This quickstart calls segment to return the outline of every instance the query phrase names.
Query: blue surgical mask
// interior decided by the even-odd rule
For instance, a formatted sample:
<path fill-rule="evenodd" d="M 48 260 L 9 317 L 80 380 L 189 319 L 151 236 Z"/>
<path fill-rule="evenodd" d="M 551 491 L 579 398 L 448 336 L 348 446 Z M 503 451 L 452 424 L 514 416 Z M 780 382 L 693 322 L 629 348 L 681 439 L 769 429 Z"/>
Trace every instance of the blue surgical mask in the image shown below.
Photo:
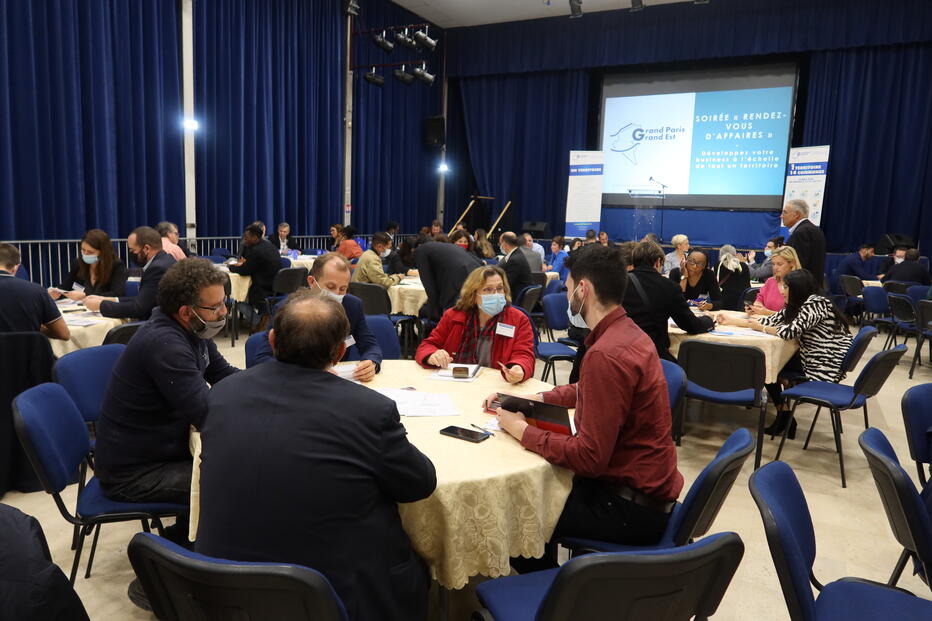
<path fill-rule="evenodd" d="M 504 294 L 482 294 L 480 307 L 482 311 L 491 316 L 497 316 L 505 307 L 507 302 Z"/>
<path fill-rule="evenodd" d="M 94 255 L 82 254 L 81 257 L 84 263 L 91 265 L 97 263 L 99 259 L 99 255 Z"/>
<path fill-rule="evenodd" d="M 577 284 L 577 287 L 573 290 L 567 310 L 567 314 L 571 325 L 581 329 L 587 329 L 589 328 L 582 315 L 582 308 L 584 301 L 580 303 L 579 309 L 574 313 L 572 310 L 572 305 L 575 294 L 579 287 Z"/>
<path fill-rule="evenodd" d="M 769 258 L 772 254 L 772 250 L 770 249 L 765 249 L 763 253 L 764 253 L 765 256 Z"/>
<path fill-rule="evenodd" d="M 321 288 L 319 284 L 315 280 L 315 284 L 321 292 L 330 297 L 334 299 L 338 302 L 342 304 L 343 299 L 345 295 L 338 295 L 327 289 Z"/>

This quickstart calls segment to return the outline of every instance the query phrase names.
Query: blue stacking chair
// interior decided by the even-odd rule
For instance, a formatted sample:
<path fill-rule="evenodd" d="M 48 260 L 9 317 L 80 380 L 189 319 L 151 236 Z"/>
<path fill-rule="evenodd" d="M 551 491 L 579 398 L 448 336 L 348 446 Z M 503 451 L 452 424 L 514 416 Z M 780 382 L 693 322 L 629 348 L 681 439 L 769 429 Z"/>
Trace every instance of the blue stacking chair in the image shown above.
<path fill-rule="evenodd" d="M 525 310 L 530 314 L 534 307 L 540 299 L 543 291 L 543 285 L 532 285 L 524 288 L 513 297 L 512 303 L 515 307 L 519 307 Z"/>
<path fill-rule="evenodd" d="M 280 257 L 280 269 L 286 269 L 291 268 L 292 264 L 290 258 L 286 257 Z"/>
<path fill-rule="evenodd" d="M 670 517 L 664 534 L 656 544 L 647 546 L 637 546 L 570 537 L 558 539 L 558 543 L 576 553 L 585 552 L 615 552 L 678 547 L 688 544 L 707 533 L 725 501 L 736 479 L 753 448 L 753 440 L 749 430 L 741 428 L 734 432 L 721 447 L 716 456 L 700 473 L 691 486 L 682 503 L 677 502 Z"/>
<path fill-rule="evenodd" d="M 81 414 L 63 387 L 59 384 L 45 383 L 20 393 L 13 401 L 13 421 L 18 438 L 44 490 L 52 496 L 62 516 L 71 524 L 80 527 L 70 579 L 74 585 L 85 537 L 95 531 L 85 576 L 90 576 L 101 524 L 140 520 L 144 531 L 149 532 L 148 521 L 153 519 L 160 534 L 162 530 L 161 518 L 186 514 L 189 506 L 170 503 L 132 503 L 112 501 L 104 495 L 97 479 L 93 476 L 78 494 L 76 509 L 73 514 L 66 508 L 61 493 L 90 453 L 90 444 Z"/>
<path fill-rule="evenodd" d="M 892 333 L 895 329 L 895 325 L 890 315 L 890 311 L 887 293 L 882 287 L 870 286 L 863 288 L 862 295 L 864 303 L 864 313 L 867 321 L 880 329 L 885 329 Z"/>
<path fill-rule="evenodd" d="M 684 370 L 677 363 L 662 359 L 660 361 L 664 374 L 668 390 L 668 394 L 671 411 L 671 424 L 673 437 L 677 445 L 681 445 L 681 434 L 684 398 L 686 393 L 687 383 L 687 378 Z"/>
<path fill-rule="evenodd" d="M 388 316 L 384 315 L 366 315 L 365 319 L 367 324 L 373 333 L 382 351 L 383 359 L 390 360 L 396 360 L 401 358 L 401 353 L 399 337 L 394 324 Z"/>
<path fill-rule="evenodd" d="M 899 579 L 906 564 L 911 557 L 914 561 L 917 572 L 926 582 L 932 568 L 932 518 L 926 505 L 909 476 L 901 466 L 894 450 L 882 432 L 875 428 L 871 428 L 860 434 L 859 443 L 866 457 L 894 536 L 904 549 L 888 582 L 893 587 Z"/>
<path fill-rule="evenodd" d="M 571 619 L 591 621 L 639 621 L 645 619 L 691 619 L 704 620 L 715 613 L 743 556 L 744 544 L 736 533 L 718 533 L 693 544 L 673 549 L 660 549 L 631 552 L 590 554 L 572 559 L 559 568 L 500 578 L 484 582 L 477 587 L 477 595 L 484 609 L 473 614 L 473 619 L 484 621 L 565 621 Z"/>
<path fill-rule="evenodd" d="M 556 384 L 557 380 L 555 368 L 555 362 L 560 361 L 574 361 L 576 356 L 576 350 L 562 343 L 544 342 L 541 341 L 538 329 L 533 319 L 525 309 L 514 304 L 513 308 L 521 311 L 527 316 L 533 330 L 535 355 L 546 363 L 540 380 L 546 382 L 552 370 L 553 374 L 553 383 Z"/>
<path fill-rule="evenodd" d="M 914 356 L 910 367 L 909 376 L 911 380 L 917 363 L 921 364 L 921 360 L 920 353 L 923 345 L 928 339 L 929 343 L 929 356 L 932 361 L 932 300 L 920 299 L 916 305 L 915 337 L 916 341 L 916 346 Z"/>
<path fill-rule="evenodd" d="M 846 410 L 864 408 L 865 426 L 868 426 L 866 405 L 868 399 L 878 393 L 906 351 L 905 345 L 899 345 L 893 349 L 880 352 L 874 355 L 858 376 L 853 386 L 823 381 L 808 381 L 783 391 L 783 396 L 793 403 L 790 414 L 791 421 L 799 404 L 808 403 L 818 406 L 803 448 L 807 449 L 822 406 L 830 410 L 834 437 L 839 460 L 842 488 L 846 486 L 843 452 L 840 435 L 842 427 L 841 412 Z M 775 459 L 779 460 L 786 438 L 787 425 L 784 431 Z"/>
<path fill-rule="evenodd" d="M 757 448 L 755 456 L 755 469 L 759 467 L 762 454 L 767 395 L 764 384 L 766 370 L 764 354 L 760 348 L 696 340 L 686 340 L 679 345 L 678 362 L 685 371 L 688 379 L 685 400 L 693 399 L 727 405 L 759 409 L 757 436 Z"/>
<path fill-rule="evenodd" d="M 218 255 L 210 255 L 206 257 L 205 258 L 209 260 L 213 263 L 218 264 L 225 262 L 226 258 L 222 256 Z"/>
<path fill-rule="evenodd" d="M 109 344 L 77 350 L 67 354 L 56 361 L 52 371 L 53 380 L 63 386 L 80 412 L 84 421 L 88 423 L 94 423 L 100 418 L 102 401 L 107 389 L 114 366 L 126 347 L 122 344 Z"/>
<path fill-rule="evenodd" d="M 229 249 L 219 247 L 215 247 L 210 250 L 210 255 L 218 256 L 223 258 L 228 259 L 234 255 Z"/>
<path fill-rule="evenodd" d="M 125 284 L 124 295 L 119 297 L 134 297 L 138 294 L 140 286 L 140 280 L 127 280 Z"/>
<path fill-rule="evenodd" d="M 925 285 L 917 285 L 910 285 L 906 290 L 906 294 L 913 302 L 916 306 L 922 300 L 926 299 L 929 287 Z"/>
<path fill-rule="evenodd" d="M 198 554 L 153 534 L 137 533 L 128 546 L 128 556 L 157 618 L 163 621 L 193 621 L 197 620 L 230 621 L 252 619 L 286 619 L 294 621 L 348 621 L 348 616 L 342 602 L 325 576 L 314 570 L 300 565 L 233 561 Z"/>
<path fill-rule="evenodd" d="M 413 355 L 413 351 L 419 341 L 418 334 L 418 318 L 412 315 L 398 314 L 391 313 L 392 305 L 386 289 L 380 285 L 373 283 L 350 282 L 347 292 L 361 300 L 363 305 L 363 309 L 366 316 L 384 315 L 390 319 L 396 330 L 401 329 L 401 339 L 405 344 L 405 349 Z M 428 327 L 432 330 L 433 326 L 421 325 L 425 333 L 429 332 Z M 425 323 L 429 320 L 423 319 Z"/>
<path fill-rule="evenodd" d="M 568 305 L 568 301 L 566 295 L 562 293 L 552 293 L 544 296 L 541 301 L 543 309 L 545 322 L 548 332 L 549 338 L 551 342 L 555 342 L 553 331 L 555 330 L 560 331 L 567 330 L 569 326 L 569 320 L 566 312 Z M 571 347 L 579 347 L 580 344 L 575 340 L 567 337 L 561 337 L 555 341 Z"/>
<path fill-rule="evenodd" d="M 816 543 L 811 517 L 803 492 L 791 468 L 784 462 L 772 462 L 754 472 L 749 479 L 750 490 L 761 514 L 769 546 L 791 619 L 795 621 L 830 621 L 850 619 L 895 619 L 899 621 L 926 621 L 932 617 L 932 602 L 920 599 L 905 591 L 875 582 L 856 578 L 843 578 L 824 585 L 815 578 L 813 571 Z M 813 597 L 813 587 L 819 591 L 818 597 Z"/>
<path fill-rule="evenodd" d="M 565 286 L 564 282 L 557 278 L 550 281 L 546 286 L 544 292 L 545 296 L 550 294 L 559 293 L 565 290 Z"/>
<path fill-rule="evenodd" d="M 261 345 L 268 340 L 268 334 L 265 330 L 251 335 L 247 339 L 245 345 L 245 359 L 246 369 L 250 368 L 256 364 L 256 353 Z"/>
<path fill-rule="evenodd" d="M 905 344 L 909 338 L 915 334 L 916 328 L 916 310 L 911 298 L 905 294 L 892 293 L 888 293 L 888 300 L 890 307 L 894 329 L 889 336 L 885 344 L 884 349 L 888 348 L 891 345 L 897 345 L 897 335 L 903 335 Z"/>
<path fill-rule="evenodd" d="M 912 387 L 904 393 L 901 402 L 901 407 L 910 455 L 916 464 L 921 484 L 925 486 L 932 477 L 932 421 L 932 383 Z M 928 476 L 925 469 L 929 469 Z"/>
<path fill-rule="evenodd" d="M 878 335 L 877 328 L 870 326 L 863 326 L 852 340 L 851 344 L 843 359 L 841 367 L 841 375 L 838 381 L 845 378 L 846 374 L 853 371 L 863 356 L 872 339 Z"/>

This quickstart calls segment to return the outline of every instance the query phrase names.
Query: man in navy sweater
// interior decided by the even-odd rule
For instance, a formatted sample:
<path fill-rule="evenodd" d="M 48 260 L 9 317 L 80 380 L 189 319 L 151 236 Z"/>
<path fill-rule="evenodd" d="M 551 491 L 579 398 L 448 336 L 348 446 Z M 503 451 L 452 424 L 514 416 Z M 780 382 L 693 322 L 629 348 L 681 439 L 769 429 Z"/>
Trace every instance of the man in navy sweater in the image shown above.
<path fill-rule="evenodd" d="M 868 263 L 870 259 L 874 257 L 874 246 L 871 244 L 862 244 L 856 252 L 852 253 L 843 259 L 839 265 L 836 272 L 836 281 L 840 281 L 841 275 L 852 275 L 862 280 L 873 280 L 881 278 L 877 275 L 871 273 Z"/>

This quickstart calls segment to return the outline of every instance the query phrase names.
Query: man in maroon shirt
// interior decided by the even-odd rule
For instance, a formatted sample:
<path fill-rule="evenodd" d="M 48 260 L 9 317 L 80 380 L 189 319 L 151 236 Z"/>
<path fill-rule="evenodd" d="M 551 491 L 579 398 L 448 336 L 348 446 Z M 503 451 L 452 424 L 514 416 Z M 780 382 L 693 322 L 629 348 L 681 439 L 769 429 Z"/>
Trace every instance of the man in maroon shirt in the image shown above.
<path fill-rule="evenodd" d="M 617 248 L 590 244 L 570 255 L 564 264 L 571 270 L 567 282 L 569 309 L 574 324 L 592 329 L 584 344 L 588 347 L 577 384 L 564 385 L 539 395 L 543 401 L 575 409 L 576 436 L 569 436 L 529 426 L 522 414 L 498 409 L 500 426 L 520 441 L 524 447 L 575 473 L 573 487 L 555 530 L 553 537 L 580 537 L 633 545 L 656 544 L 665 530 L 674 503 L 684 486 L 671 436 L 671 414 L 665 379 L 656 349 L 650 338 L 630 319 L 621 304 L 627 284 L 627 273 Z"/>

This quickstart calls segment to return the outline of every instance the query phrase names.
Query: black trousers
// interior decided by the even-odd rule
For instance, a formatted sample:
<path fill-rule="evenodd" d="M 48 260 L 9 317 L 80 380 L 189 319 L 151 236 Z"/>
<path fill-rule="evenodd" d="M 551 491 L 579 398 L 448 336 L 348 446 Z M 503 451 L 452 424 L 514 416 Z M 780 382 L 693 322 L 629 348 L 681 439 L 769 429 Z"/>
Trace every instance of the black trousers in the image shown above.
<path fill-rule="evenodd" d="M 619 497 L 607 489 L 604 483 L 577 475 L 573 481 L 573 486 L 557 525 L 551 538 L 576 537 L 635 546 L 650 545 L 658 542 L 666 529 L 671 514 L 651 509 Z M 548 542 L 543 559 L 511 558 L 511 565 L 519 574 L 558 566 L 556 544 Z"/>
<path fill-rule="evenodd" d="M 789 361 L 785 365 L 780 373 L 804 374 L 804 370 L 798 350 Z M 783 404 L 784 400 L 782 396 L 782 387 L 779 381 L 771 384 L 765 384 L 765 387 L 768 392 L 771 401 L 778 406 Z"/>
<path fill-rule="evenodd" d="M 122 472 L 117 475 L 109 475 L 106 483 L 101 481 L 102 492 L 110 499 L 123 502 L 162 502 L 188 505 L 190 501 L 192 465 L 191 459 L 150 465 Z M 189 547 L 188 536 L 189 514 L 178 515 L 176 524 L 165 528 L 163 533 L 165 537 L 182 546 Z"/>

